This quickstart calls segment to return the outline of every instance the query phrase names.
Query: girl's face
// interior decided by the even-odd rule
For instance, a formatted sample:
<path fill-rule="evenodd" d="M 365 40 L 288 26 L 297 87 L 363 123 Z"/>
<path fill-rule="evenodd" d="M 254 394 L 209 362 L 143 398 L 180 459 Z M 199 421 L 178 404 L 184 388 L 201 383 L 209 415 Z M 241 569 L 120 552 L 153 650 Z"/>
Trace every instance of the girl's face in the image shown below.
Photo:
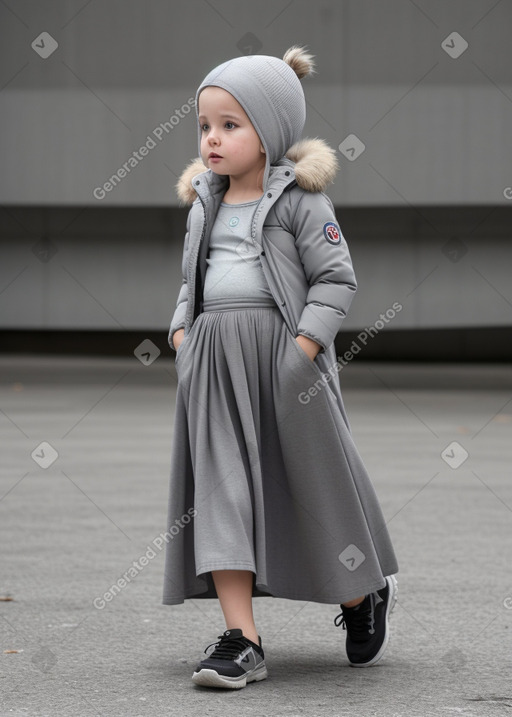
<path fill-rule="evenodd" d="M 228 92 L 220 87 L 209 86 L 200 92 L 199 101 L 199 122 L 201 130 L 201 155 L 203 163 L 215 173 L 237 177 L 261 171 L 265 166 L 265 153 L 259 137 L 251 122 L 243 109 L 236 99 Z M 222 159 L 212 160 L 209 156 L 213 153 L 219 155 Z"/>

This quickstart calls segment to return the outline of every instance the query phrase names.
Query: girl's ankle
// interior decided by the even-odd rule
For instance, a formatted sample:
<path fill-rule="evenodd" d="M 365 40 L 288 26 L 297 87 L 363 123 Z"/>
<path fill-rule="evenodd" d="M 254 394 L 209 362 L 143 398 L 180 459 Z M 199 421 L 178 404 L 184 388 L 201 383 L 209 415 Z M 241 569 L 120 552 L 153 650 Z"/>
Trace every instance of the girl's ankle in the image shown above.
<path fill-rule="evenodd" d="M 259 636 L 255 633 L 251 631 L 247 630 L 248 631 L 242 630 L 244 637 L 245 637 L 255 644 L 259 646 Z"/>
<path fill-rule="evenodd" d="M 343 604 L 342 605 L 349 608 L 355 607 L 363 602 L 366 596 L 361 597 L 363 598 L 358 598 Z"/>

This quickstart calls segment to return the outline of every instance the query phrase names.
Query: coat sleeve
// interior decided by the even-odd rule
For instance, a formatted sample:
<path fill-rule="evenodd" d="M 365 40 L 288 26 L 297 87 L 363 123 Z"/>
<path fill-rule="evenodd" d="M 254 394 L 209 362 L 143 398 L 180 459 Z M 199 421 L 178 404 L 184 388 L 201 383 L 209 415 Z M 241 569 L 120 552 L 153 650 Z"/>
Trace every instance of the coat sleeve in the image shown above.
<path fill-rule="evenodd" d="M 357 284 L 348 247 L 339 227 L 330 198 L 323 192 L 304 192 L 298 204 L 292 222 L 292 228 L 296 245 L 309 287 L 306 299 L 306 304 L 298 321 L 297 332 L 314 340 L 321 346 L 320 351 L 324 351 L 332 344 L 348 311 L 357 288 Z"/>
<path fill-rule="evenodd" d="M 181 268 L 182 268 L 182 284 L 178 296 L 175 310 L 170 325 L 168 338 L 168 342 L 171 348 L 176 351 L 173 341 L 173 334 L 179 329 L 185 327 L 185 319 L 188 300 L 187 267 L 188 261 L 189 245 L 190 225 L 192 209 L 190 209 L 187 219 Z"/>

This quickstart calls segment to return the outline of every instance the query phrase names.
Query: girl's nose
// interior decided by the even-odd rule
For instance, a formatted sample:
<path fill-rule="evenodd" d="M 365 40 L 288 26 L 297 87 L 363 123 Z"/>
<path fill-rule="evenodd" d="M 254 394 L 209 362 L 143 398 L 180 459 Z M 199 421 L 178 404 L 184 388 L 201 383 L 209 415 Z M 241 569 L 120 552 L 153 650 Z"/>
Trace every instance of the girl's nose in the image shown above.
<path fill-rule="evenodd" d="M 210 126 L 209 129 L 206 134 L 208 143 L 214 143 L 218 142 L 218 131 L 216 127 Z"/>

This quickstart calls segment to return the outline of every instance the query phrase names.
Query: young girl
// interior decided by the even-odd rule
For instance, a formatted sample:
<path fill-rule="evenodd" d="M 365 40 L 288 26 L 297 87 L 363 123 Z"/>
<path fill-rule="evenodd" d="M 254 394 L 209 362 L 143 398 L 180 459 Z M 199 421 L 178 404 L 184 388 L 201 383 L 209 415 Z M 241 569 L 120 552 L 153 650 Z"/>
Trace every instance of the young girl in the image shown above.
<path fill-rule="evenodd" d="M 206 76 L 196 93 L 199 158 L 185 169 L 177 186 L 180 200 L 190 204 L 182 263 L 183 281 L 169 332 L 169 345 L 176 351 L 177 391 L 172 451 L 163 605 L 179 604 L 188 598 L 218 598 L 227 626 L 212 652 L 195 668 L 193 682 L 207 686 L 238 688 L 267 677 L 262 643 L 253 620 L 252 597 L 268 596 L 341 605 L 342 612 L 334 621 L 347 629 L 346 651 L 350 665 L 362 667 L 377 663 L 388 642 L 388 617 L 395 602 L 397 562 L 375 491 L 352 439 L 340 389 L 334 340 L 357 288 L 350 256 L 331 203 L 324 191 L 338 170 L 335 152 L 321 139 L 300 139 L 305 121 L 305 100 L 300 79 L 314 71 L 312 56 L 294 45 L 282 59 L 260 55 L 239 57 L 220 64 Z"/>

